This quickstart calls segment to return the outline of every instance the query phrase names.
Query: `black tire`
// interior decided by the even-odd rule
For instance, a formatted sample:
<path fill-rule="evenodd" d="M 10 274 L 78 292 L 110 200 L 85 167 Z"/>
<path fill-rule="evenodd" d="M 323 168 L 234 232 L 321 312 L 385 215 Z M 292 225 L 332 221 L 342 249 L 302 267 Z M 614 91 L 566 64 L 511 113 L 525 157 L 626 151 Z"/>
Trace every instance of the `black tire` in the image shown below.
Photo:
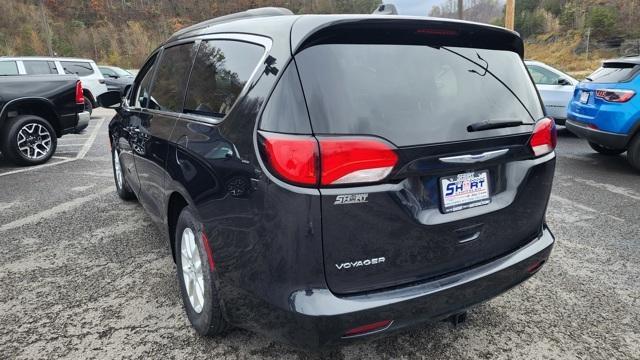
<path fill-rule="evenodd" d="M 175 252 L 178 280 L 184 307 L 190 322 L 199 335 L 206 336 L 212 336 L 217 335 L 223 332 L 228 328 L 228 324 L 224 317 L 219 295 L 214 282 L 214 274 L 210 269 L 210 264 L 202 237 L 202 225 L 195 217 L 191 209 L 187 206 L 181 212 L 177 221 L 176 227 L 174 248 Z M 197 247 L 201 264 L 203 283 L 203 299 L 201 311 L 196 311 L 189 298 L 185 282 L 185 278 L 183 269 L 182 238 L 183 234 L 187 228 L 191 230 L 195 238 L 195 243 Z"/>
<path fill-rule="evenodd" d="M 132 200 L 136 199 L 135 193 L 132 190 L 128 184 L 126 179 L 124 176 L 124 170 L 121 164 L 120 160 L 119 151 L 114 144 L 112 147 L 112 167 L 114 176 L 114 180 L 116 187 L 116 191 L 119 197 L 124 200 Z M 120 172 L 121 178 L 119 182 L 117 171 L 117 165 L 119 165 Z"/>
<path fill-rule="evenodd" d="M 2 146 L 1 150 L 5 158 L 11 162 L 19 165 L 30 166 L 42 164 L 46 162 L 52 157 L 56 150 L 57 146 L 57 136 L 51 124 L 43 118 L 33 115 L 21 115 L 8 120 L 1 132 L 1 142 Z M 33 132 L 34 138 L 29 137 L 28 142 L 34 141 L 37 143 L 27 151 L 28 154 L 23 153 L 18 145 L 20 132 L 31 134 L 28 130 L 30 128 L 37 129 L 37 134 Z M 44 154 L 37 156 L 35 148 L 38 154 L 44 150 Z M 31 153 L 35 157 L 29 157 Z M 48 132 L 48 136 L 43 134 Z"/>
<path fill-rule="evenodd" d="M 626 149 L 614 149 L 606 147 L 603 146 L 592 142 L 589 142 L 590 147 L 597 152 L 604 155 L 619 155 L 626 151 Z"/>
<path fill-rule="evenodd" d="M 640 171 L 640 133 L 637 133 L 632 139 L 629 144 L 627 152 L 627 160 L 635 170 Z"/>
<path fill-rule="evenodd" d="M 86 96 L 84 96 L 84 103 L 85 111 L 89 112 L 89 114 L 92 114 L 93 108 L 93 104 L 90 99 Z"/>

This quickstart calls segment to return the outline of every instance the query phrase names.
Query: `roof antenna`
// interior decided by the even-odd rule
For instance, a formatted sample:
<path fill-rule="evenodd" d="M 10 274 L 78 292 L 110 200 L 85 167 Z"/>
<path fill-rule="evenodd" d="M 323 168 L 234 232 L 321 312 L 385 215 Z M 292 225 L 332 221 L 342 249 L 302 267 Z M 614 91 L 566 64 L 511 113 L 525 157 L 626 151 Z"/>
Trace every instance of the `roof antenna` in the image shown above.
<path fill-rule="evenodd" d="M 380 4 L 372 14 L 377 15 L 398 15 L 397 7 L 393 4 Z"/>

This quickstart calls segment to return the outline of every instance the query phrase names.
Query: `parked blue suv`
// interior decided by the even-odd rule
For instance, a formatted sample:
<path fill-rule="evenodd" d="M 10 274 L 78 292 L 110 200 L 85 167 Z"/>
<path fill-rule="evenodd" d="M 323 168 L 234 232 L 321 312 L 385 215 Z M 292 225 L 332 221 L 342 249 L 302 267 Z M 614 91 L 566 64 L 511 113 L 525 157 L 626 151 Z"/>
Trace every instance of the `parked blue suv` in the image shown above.
<path fill-rule="evenodd" d="M 578 85 L 569 104 L 566 125 L 567 129 L 580 137 L 585 138 L 593 149 L 600 153 L 608 155 L 617 155 L 627 151 L 627 159 L 635 169 L 640 170 L 640 96 L 635 94 L 640 91 L 640 77 L 637 76 L 640 71 L 640 56 L 605 61 L 602 66 Z"/>

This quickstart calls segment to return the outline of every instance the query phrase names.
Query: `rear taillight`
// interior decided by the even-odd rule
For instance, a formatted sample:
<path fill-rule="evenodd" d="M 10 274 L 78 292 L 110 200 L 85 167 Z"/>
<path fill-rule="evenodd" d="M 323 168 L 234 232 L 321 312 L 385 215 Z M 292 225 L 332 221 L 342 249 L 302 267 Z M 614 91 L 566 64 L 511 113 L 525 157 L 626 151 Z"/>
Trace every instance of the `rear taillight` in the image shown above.
<path fill-rule="evenodd" d="M 604 100 L 610 102 L 614 102 L 621 103 L 629 101 L 635 94 L 635 91 L 631 90 L 607 89 L 599 89 L 595 91 L 596 97 Z"/>
<path fill-rule="evenodd" d="M 75 103 L 79 105 L 84 104 L 84 98 L 82 85 L 81 81 L 78 80 L 76 83 L 75 94 Z"/>
<path fill-rule="evenodd" d="M 555 121 L 551 118 L 544 118 L 536 122 L 533 133 L 529 141 L 529 144 L 535 156 L 541 156 L 550 153 L 555 149 L 557 142 L 557 131 Z"/>
<path fill-rule="evenodd" d="M 260 132 L 263 139 L 263 149 L 268 162 L 272 170 L 283 180 L 300 185 L 321 185 L 325 186 L 376 182 L 384 179 L 389 175 L 397 163 L 398 158 L 392 146 L 383 141 L 376 138 L 358 137 L 315 137 L 303 135 L 286 135 L 274 133 Z"/>
<path fill-rule="evenodd" d="M 387 177 L 397 163 L 398 157 L 392 148 L 384 142 L 376 139 L 360 138 L 351 139 L 347 138 L 319 138 L 321 159 L 321 185 L 330 185 L 372 182 L 379 181 Z"/>
<path fill-rule="evenodd" d="M 284 180 L 295 184 L 304 185 L 314 185 L 318 183 L 318 147 L 316 139 L 311 136 L 285 135 L 270 133 L 261 133 L 264 139 L 264 149 L 268 162 L 273 170 Z"/>

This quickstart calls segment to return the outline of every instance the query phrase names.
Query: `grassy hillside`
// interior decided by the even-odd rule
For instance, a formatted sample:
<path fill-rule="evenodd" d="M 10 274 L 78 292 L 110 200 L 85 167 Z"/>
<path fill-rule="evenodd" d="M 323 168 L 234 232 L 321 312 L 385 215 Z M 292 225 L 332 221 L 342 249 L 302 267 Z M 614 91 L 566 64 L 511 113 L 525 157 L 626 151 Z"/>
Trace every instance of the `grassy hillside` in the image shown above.
<path fill-rule="evenodd" d="M 601 49 L 595 48 L 591 50 L 588 59 L 586 53 L 576 53 L 576 49 L 580 49 L 583 42 L 582 35 L 576 32 L 567 34 L 561 36 L 553 33 L 544 34 L 530 37 L 525 43 L 525 57 L 528 59 L 541 61 L 570 74 L 580 80 L 587 76 L 600 65 L 603 59 L 612 58 L 618 56 L 617 51 L 613 50 Z"/>

